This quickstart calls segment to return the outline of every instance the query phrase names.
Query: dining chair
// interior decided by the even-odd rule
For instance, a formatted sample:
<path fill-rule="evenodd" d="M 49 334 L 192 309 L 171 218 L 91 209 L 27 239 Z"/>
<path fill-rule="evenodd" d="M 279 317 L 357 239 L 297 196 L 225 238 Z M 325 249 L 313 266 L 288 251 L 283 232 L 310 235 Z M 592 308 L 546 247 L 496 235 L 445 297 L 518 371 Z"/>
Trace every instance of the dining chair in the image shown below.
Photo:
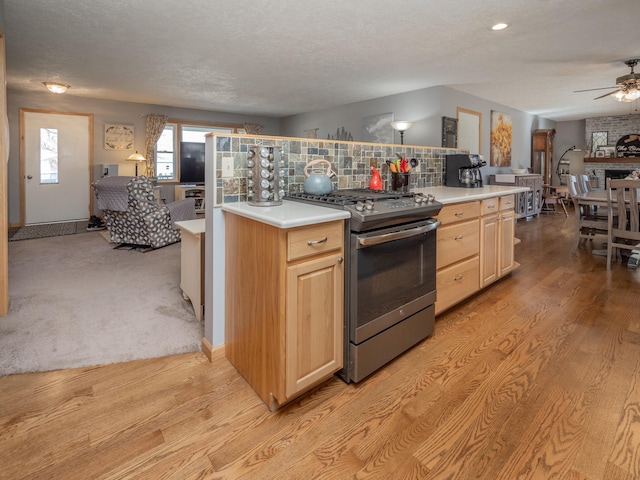
<path fill-rule="evenodd" d="M 560 205 L 565 214 L 568 218 L 568 213 L 564 203 L 564 196 L 559 194 L 550 186 L 545 186 L 543 192 L 543 201 L 542 205 L 541 210 L 542 211 L 557 213 L 556 205 Z"/>
<path fill-rule="evenodd" d="M 575 237 L 575 241 L 572 252 L 575 253 L 582 239 L 586 239 L 593 240 L 596 234 L 607 235 L 608 230 L 606 218 L 599 218 L 592 214 L 591 205 L 584 200 L 581 192 L 578 191 L 578 178 L 574 175 L 568 176 L 568 184 L 569 194 L 573 204 L 576 218 L 575 226 L 576 230 Z"/>
<path fill-rule="evenodd" d="M 593 190 L 590 183 L 589 176 L 585 174 L 580 174 L 579 176 L 580 186 L 582 190 L 583 193 L 585 193 Z"/>
<path fill-rule="evenodd" d="M 614 179 L 607 179 L 608 230 L 607 241 L 607 270 L 611 270 L 611 260 L 615 250 L 616 260 L 621 259 L 620 250 L 632 250 L 637 249 L 640 242 L 640 215 L 638 201 L 638 188 L 640 188 L 640 182 L 636 180 Z M 617 218 L 613 216 L 617 212 Z"/>
<path fill-rule="evenodd" d="M 575 187 L 578 194 L 581 194 L 586 193 L 583 186 L 581 181 L 578 177 L 577 175 L 570 175 L 569 178 L 570 184 L 572 180 L 574 183 L 575 181 Z"/>

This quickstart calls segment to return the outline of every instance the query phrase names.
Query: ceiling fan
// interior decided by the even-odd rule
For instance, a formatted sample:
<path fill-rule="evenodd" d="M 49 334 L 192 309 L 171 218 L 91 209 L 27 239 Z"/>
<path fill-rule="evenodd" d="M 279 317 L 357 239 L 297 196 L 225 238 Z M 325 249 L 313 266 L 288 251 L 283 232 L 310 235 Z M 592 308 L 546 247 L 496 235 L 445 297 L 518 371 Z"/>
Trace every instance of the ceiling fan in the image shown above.
<path fill-rule="evenodd" d="M 615 90 L 594 98 L 594 100 L 600 99 L 609 96 L 611 96 L 620 102 L 632 102 L 640 98 L 640 73 L 634 73 L 634 67 L 640 63 L 640 59 L 632 59 L 624 62 L 631 70 L 630 74 L 619 77 L 616 80 L 616 86 L 610 87 L 605 87 L 576 91 L 573 93 L 598 90 L 615 88 Z"/>

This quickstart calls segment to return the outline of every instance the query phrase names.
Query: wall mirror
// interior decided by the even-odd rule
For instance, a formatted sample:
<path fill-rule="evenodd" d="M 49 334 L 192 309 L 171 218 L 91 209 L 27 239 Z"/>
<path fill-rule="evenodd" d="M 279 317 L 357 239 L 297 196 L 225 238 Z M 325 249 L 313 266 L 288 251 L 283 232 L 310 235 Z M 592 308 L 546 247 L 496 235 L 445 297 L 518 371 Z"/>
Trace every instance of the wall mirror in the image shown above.
<path fill-rule="evenodd" d="M 467 149 L 470 153 L 481 154 L 481 127 L 482 113 L 473 111 L 458 107 L 457 110 L 457 132 L 458 148 Z"/>

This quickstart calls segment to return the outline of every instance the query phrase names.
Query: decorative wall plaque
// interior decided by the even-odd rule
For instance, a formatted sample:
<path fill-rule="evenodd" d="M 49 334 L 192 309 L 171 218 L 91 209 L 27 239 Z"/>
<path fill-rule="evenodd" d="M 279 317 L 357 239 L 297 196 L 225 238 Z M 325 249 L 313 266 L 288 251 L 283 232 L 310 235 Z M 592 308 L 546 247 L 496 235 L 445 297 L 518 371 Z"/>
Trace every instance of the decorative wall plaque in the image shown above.
<path fill-rule="evenodd" d="M 640 157 L 640 134 L 632 134 L 621 137 L 616 144 L 616 157 Z"/>
<path fill-rule="evenodd" d="M 134 145 L 134 127 L 132 126 L 123 125 L 105 124 L 104 148 L 107 150 L 125 150 L 132 149 Z"/>

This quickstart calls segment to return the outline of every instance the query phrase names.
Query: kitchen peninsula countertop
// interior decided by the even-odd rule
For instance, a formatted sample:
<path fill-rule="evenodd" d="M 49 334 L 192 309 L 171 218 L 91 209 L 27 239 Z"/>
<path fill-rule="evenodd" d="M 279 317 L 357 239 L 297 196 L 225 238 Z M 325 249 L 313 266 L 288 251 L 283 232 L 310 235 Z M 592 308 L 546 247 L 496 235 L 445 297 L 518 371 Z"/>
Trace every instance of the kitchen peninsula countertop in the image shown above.
<path fill-rule="evenodd" d="M 225 203 L 221 207 L 223 211 L 232 213 L 265 223 L 280 228 L 289 228 L 327 222 L 337 220 L 342 220 L 350 218 L 350 213 L 344 210 L 314 205 L 293 201 L 284 200 L 282 205 L 266 207 L 262 206 L 253 206 L 246 202 Z"/>
<path fill-rule="evenodd" d="M 528 187 L 505 186 L 491 185 L 475 188 L 453 187 L 442 186 L 411 189 L 412 193 L 421 193 L 425 195 L 430 194 L 434 196 L 436 200 L 444 204 L 449 204 L 470 201 L 480 200 L 499 196 L 512 194 L 529 191 Z"/>
<path fill-rule="evenodd" d="M 349 212 L 344 210 L 308 204 L 300 202 L 284 200 L 282 205 L 267 207 L 250 205 L 246 202 L 225 203 L 221 207 L 223 211 L 239 215 L 280 228 L 290 228 L 351 218 Z M 435 199 L 445 205 L 455 203 L 479 200 L 505 195 L 528 191 L 527 187 L 489 185 L 484 187 L 474 188 L 450 187 L 441 186 L 437 187 L 430 187 L 413 189 L 411 193 L 433 194 Z"/>

